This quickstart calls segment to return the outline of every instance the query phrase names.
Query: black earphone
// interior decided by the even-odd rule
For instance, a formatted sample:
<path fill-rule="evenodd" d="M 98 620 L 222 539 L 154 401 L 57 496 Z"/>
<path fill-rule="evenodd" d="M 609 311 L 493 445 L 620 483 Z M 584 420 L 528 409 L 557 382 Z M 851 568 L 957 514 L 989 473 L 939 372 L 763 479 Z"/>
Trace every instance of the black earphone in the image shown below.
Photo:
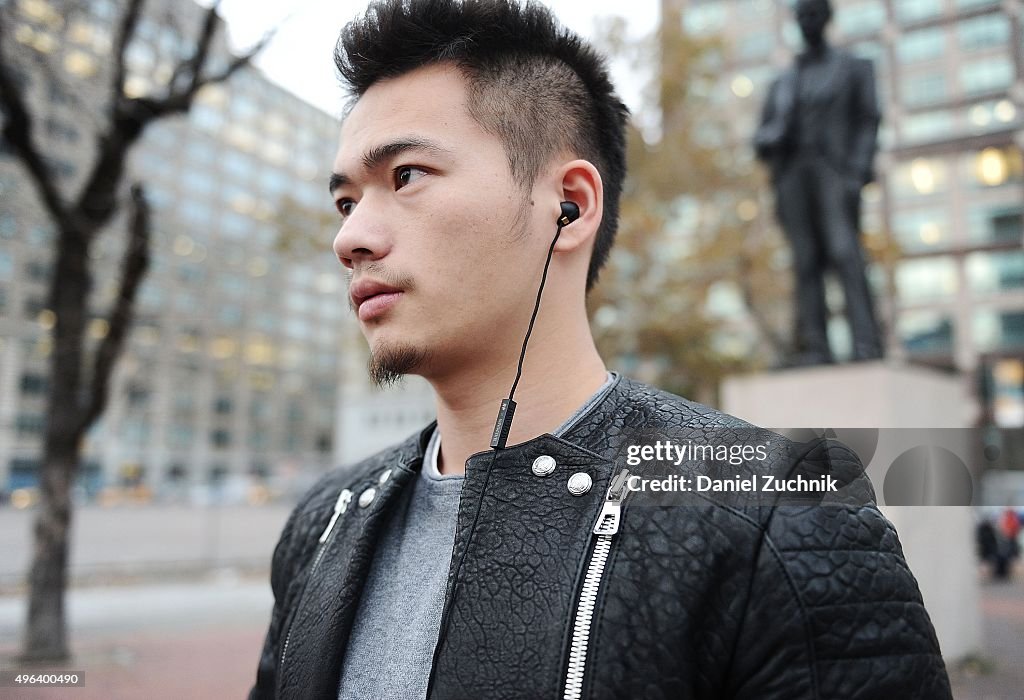
<path fill-rule="evenodd" d="M 557 229 L 548 251 L 533 311 L 523 343 L 518 363 L 517 373 L 508 396 L 502 400 L 494 428 L 490 445 L 492 449 L 492 457 L 485 471 L 479 498 L 469 530 L 465 546 L 456 564 L 453 580 L 457 581 L 459 572 L 464 561 L 477 524 L 492 468 L 497 458 L 499 451 L 505 448 L 516 406 L 512 398 L 521 376 L 523 363 L 527 346 L 540 306 L 541 298 L 554 248 L 563 227 L 577 220 L 580 215 L 580 207 L 573 202 L 565 201 L 560 203 L 560 214 L 557 220 Z M 434 653 L 435 665 L 447 633 L 446 619 L 457 595 L 458 589 L 457 584 L 453 589 L 447 605 L 443 608 L 441 629 Z M 433 681 L 432 675 L 428 688 L 428 694 Z"/>
<path fill-rule="evenodd" d="M 541 298 L 553 251 L 563 227 L 570 224 L 579 218 L 580 210 L 578 205 L 569 201 L 563 201 L 560 205 L 560 214 L 557 220 L 557 230 L 549 248 L 537 294 L 535 305 L 523 343 L 517 367 L 517 373 L 508 397 L 502 400 L 496 420 L 490 445 L 495 450 L 504 449 L 508 437 L 516 406 L 513 400 L 514 393 L 520 379 L 527 346 L 540 306 Z"/>
<path fill-rule="evenodd" d="M 558 224 L 559 228 L 567 225 L 578 219 L 580 215 L 580 210 L 578 205 L 573 202 L 565 201 L 560 204 L 561 209 L 561 213 L 558 219 Z"/>

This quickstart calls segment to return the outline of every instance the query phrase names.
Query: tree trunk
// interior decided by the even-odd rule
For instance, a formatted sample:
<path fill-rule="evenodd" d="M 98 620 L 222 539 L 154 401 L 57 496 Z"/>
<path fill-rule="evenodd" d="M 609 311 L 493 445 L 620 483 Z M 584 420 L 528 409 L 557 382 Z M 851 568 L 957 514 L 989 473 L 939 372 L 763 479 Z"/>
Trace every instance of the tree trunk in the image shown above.
<path fill-rule="evenodd" d="M 29 576 L 29 602 L 22 656 L 23 661 L 56 661 L 69 659 L 64 602 L 67 577 L 71 507 L 71 486 L 77 470 L 80 443 L 83 432 L 81 398 L 81 366 L 87 303 L 91 279 L 87 266 L 89 247 L 89 233 L 70 227 L 60 232 L 60 243 L 50 285 L 49 306 L 55 315 L 48 395 L 46 428 L 40 477 L 40 505 L 34 530 L 34 551 Z"/>
<path fill-rule="evenodd" d="M 21 662 L 54 662 L 69 660 L 64 600 L 67 578 L 67 567 L 71 521 L 70 490 L 77 459 L 74 445 L 61 445 L 55 450 L 48 444 L 41 472 L 41 500 L 34 530 L 35 547 L 29 578 L 30 590 L 27 620 Z"/>

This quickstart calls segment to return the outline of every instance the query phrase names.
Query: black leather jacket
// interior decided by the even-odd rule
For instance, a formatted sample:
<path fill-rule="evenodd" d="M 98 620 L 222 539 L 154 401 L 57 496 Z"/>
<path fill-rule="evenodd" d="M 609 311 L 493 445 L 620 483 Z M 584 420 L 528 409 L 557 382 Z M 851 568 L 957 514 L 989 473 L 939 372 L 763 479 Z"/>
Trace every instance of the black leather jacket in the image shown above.
<path fill-rule="evenodd" d="M 435 654 L 429 697 L 439 699 L 546 698 L 819 699 L 939 700 L 952 697 L 935 634 L 893 528 L 870 501 L 874 495 L 855 455 L 837 442 L 804 448 L 710 408 L 620 377 L 609 393 L 562 437 L 544 435 L 496 453 L 476 527 L 473 516 L 493 452 L 477 453 L 467 461 L 441 635 Z M 418 476 L 431 427 L 350 469 L 329 472 L 308 492 L 289 517 L 273 555 L 271 581 L 276 602 L 250 698 L 337 698 L 342 657 L 378 539 L 399 493 Z M 728 438 L 771 446 L 771 458 L 758 469 L 777 475 L 834 475 L 843 487 L 828 505 L 779 504 L 774 494 L 654 496 L 634 491 L 620 504 L 616 533 L 607 504 L 610 479 L 625 466 L 629 447 L 669 439 L 678 444 L 722 441 Z M 728 463 L 709 462 L 626 466 L 632 474 L 708 474 L 725 478 L 740 470 Z M 587 473 L 593 486 L 580 496 L 568 492 L 569 476 Z M 552 474 L 538 477 L 531 465 L 544 454 L 556 462 Z"/>

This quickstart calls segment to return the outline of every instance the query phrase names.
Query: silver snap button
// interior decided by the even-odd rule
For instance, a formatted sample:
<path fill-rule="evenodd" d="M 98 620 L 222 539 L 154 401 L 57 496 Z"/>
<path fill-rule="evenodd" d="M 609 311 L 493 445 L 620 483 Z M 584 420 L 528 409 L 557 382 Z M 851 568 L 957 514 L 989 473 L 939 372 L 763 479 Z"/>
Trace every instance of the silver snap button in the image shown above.
<path fill-rule="evenodd" d="M 589 474 L 583 472 L 579 472 L 572 475 L 569 480 L 567 486 L 570 493 L 575 496 L 580 496 L 588 492 L 592 486 L 592 479 Z"/>
<path fill-rule="evenodd" d="M 374 500 L 376 493 L 376 488 L 370 487 L 363 491 L 358 499 L 358 503 L 360 507 L 364 508 L 370 505 L 370 503 Z"/>
<path fill-rule="evenodd" d="M 385 484 L 390 477 L 392 473 L 392 469 L 389 468 L 383 471 L 380 475 L 378 482 L 381 485 Z"/>
<path fill-rule="evenodd" d="M 543 477 L 549 476 L 555 470 L 556 462 L 553 457 L 546 455 L 541 455 L 535 459 L 532 465 L 532 471 L 536 476 Z"/>

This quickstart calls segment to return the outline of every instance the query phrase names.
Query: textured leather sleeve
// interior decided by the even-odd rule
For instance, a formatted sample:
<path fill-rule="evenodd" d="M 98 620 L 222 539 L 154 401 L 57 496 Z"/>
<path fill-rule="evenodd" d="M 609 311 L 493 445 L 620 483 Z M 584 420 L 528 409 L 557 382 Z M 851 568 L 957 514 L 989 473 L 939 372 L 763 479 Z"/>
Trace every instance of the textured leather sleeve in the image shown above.
<path fill-rule="evenodd" d="M 797 698 L 860 700 L 941 700 L 953 697 L 934 630 L 922 601 L 917 582 L 907 566 L 896 531 L 873 503 L 873 492 L 856 455 L 841 443 L 830 442 L 807 455 L 795 471 L 819 474 L 824 470 L 841 477 L 847 497 L 816 505 L 778 505 L 765 523 L 737 639 L 729 697 L 740 699 Z"/>

